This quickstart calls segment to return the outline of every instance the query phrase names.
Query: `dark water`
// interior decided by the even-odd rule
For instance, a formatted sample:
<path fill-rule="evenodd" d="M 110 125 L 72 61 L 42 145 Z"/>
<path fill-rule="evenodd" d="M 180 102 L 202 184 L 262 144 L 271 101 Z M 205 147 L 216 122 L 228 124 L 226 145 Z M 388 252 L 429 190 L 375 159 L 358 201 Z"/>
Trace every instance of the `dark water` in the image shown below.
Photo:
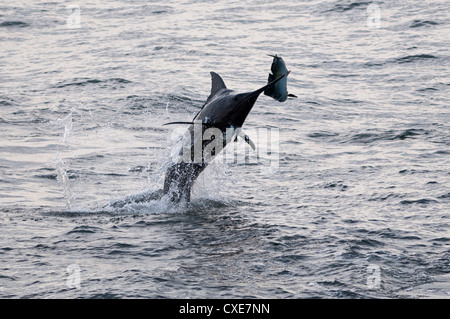
<path fill-rule="evenodd" d="M 0 297 L 22 298 L 183 298 L 261 297 L 266 298 L 450 298 L 450 59 L 449 55 L 450 9 L 449 1 L 314 1 L 229 1 L 225 2 L 181 1 L 172 2 L 106 1 L 83 3 L 71 10 L 66 2 L 14 1 L 0 4 Z M 281 54 L 291 71 L 288 90 L 299 97 L 282 103 L 261 95 L 246 122 L 245 129 L 279 128 L 278 165 L 276 171 L 266 171 L 267 162 L 240 164 L 213 163 L 196 182 L 191 205 L 173 206 L 160 194 L 175 127 L 161 126 L 168 121 L 190 121 L 210 93 L 210 71 L 220 73 L 229 87 L 245 93 L 265 85 L 272 60 L 267 54 Z"/>

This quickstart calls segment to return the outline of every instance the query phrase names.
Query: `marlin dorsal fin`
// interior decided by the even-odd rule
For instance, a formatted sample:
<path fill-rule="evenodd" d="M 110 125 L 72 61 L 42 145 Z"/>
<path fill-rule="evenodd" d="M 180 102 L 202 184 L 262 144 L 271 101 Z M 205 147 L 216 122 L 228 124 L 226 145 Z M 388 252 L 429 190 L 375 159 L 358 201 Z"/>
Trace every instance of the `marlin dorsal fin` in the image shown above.
<path fill-rule="evenodd" d="M 211 100 L 216 93 L 223 89 L 226 89 L 226 86 L 222 78 L 218 74 L 214 72 L 210 72 L 212 80 L 211 93 L 207 100 L 207 102 Z"/>

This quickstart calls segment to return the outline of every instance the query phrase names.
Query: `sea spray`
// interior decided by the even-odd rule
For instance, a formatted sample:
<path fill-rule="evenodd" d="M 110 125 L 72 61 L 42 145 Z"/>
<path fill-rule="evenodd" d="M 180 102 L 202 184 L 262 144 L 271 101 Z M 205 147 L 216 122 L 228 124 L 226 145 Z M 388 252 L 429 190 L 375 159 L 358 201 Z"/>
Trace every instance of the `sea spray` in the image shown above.
<path fill-rule="evenodd" d="M 68 172 L 67 174 L 68 168 L 67 160 L 65 161 L 61 156 L 60 152 L 60 148 L 65 146 L 70 149 L 69 139 L 73 131 L 73 111 L 76 111 L 76 108 L 72 107 L 71 110 L 67 116 L 63 118 L 58 118 L 58 120 L 52 123 L 58 126 L 62 126 L 64 130 L 62 136 L 62 145 L 58 144 L 57 146 L 55 164 L 55 169 L 57 173 L 57 181 L 61 184 L 62 188 L 62 192 L 65 202 L 66 208 L 71 210 L 72 206 L 74 197 L 70 186 Z"/>
<path fill-rule="evenodd" d="M 57 152 L 57 158 L 55 162 L 55 166 L 57 174 L 57 180 L 62 186 L 63 190 L 63 194 L 67 210 L 72 208 L 73 195 L 72 191 L 70 187 L 69 178 L 67 172 L 67 165 L 65 161 L 61 158 L 59 152 Z"/>

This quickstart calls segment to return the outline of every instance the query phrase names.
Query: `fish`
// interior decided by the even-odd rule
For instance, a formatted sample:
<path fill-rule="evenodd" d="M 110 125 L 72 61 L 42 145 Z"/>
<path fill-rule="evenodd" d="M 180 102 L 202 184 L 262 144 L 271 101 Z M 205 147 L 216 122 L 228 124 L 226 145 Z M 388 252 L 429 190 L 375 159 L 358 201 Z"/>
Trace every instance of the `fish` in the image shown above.
<path fill-rule="evenodd" d="M 243 93 L 238 93 L 234 90 L 228 89 L 220 75 L 211 71 L 212 84 L 211 92 L 204 105 L 191 122 L 170 122 L 163 125 L 179 125 L 185 124 L 190 125 L 183 136 L 173 148 L 171 154 L 172 162 L 166 171 L 163 191 L 174 204 L 183 201 L 190 202 L 191 187 L 210 161 L 229 143 L 234 139 L 238 137 L 242 138 L 255 150 L 255 145 L 246 134 L 242 132 L 242 127 L 246 118 L 260 95 L 269 86 L 283 80 L 286 75 L 281 76 L 270 83 L 254 91 Z"/>

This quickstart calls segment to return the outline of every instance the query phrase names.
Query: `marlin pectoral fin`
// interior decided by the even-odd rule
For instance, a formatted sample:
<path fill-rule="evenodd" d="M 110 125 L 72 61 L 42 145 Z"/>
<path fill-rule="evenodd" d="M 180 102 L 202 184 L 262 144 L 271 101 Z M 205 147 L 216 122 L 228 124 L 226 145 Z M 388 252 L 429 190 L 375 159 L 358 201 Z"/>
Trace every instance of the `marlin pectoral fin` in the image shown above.
<path fill-rule="evenodd" d="M 193 122 L 186 122 L 180 121 L 182 122 L 171 122 L 163 124 L 163 126 L 167 125 L 182 124 L 186 124 L 190 125 L 195 123 Z"/>
<path fill-rule="evenodd" d="M 252 141 L 248 135 L 247 135 L 242 131 L 240 131 L 239 134 L 240 137 L 243 138 L 245 142 L 249 144 L 251 148 L 255 151 L 256 149 L 256 147 L 253 141 Z"/>
<path fill-rule="evenodd" d="M 290 97 L 294 98 L 298 98 L 299 97 L 293 94 L 289 94 L 289 92 L 287 96 Z"/>

